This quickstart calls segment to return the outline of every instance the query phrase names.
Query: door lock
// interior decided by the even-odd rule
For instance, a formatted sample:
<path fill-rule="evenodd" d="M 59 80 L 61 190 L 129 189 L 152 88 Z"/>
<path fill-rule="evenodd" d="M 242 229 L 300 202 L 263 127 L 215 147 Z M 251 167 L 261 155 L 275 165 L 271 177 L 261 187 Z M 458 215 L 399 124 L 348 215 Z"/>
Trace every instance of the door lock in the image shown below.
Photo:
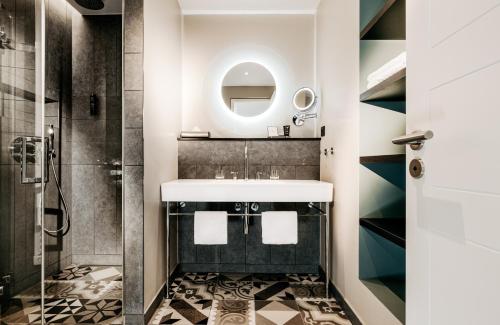
<path fill-rule="evenodd" d="M 423 160 L 418 158 L 412 160 L 409 165 L 409 169 L 410 175 L 414 178 L 418 178 L 416 179 L 423 177 L 425 172 L 425 166 Z"/>

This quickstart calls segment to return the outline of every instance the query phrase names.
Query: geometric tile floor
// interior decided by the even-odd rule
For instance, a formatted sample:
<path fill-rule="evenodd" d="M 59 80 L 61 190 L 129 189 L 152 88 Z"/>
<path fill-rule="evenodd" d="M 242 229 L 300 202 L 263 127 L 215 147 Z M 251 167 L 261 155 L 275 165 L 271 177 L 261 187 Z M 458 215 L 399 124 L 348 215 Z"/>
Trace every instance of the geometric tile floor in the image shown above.
<path fill-rule="evenodd" d="M 45 283 L 45 318 L 47 324 L 122 324 L 122 272 L 120 267 L 90 266 L 81 266 L 71 265 L 58 273 L 48 277 Z M 9 307 L 3 311 L 0 320 L 0 325 L 14 325 L 41 324 L 40 289 L 40 283 L 11 298 Z"/>
<path fill-rule="evenodd" d="M 208 324 L 293 325 L 351 325 L 347 316 L 334 298 L 326 298 L 324 280 L 317 275 L 281 274 L 229 274 L 207 273 L 187 273 L 177 276 L 170 287 L 169 299 L 165 299 L 152 317 L 150 324 L 173 324 L 177 325 Z"/>

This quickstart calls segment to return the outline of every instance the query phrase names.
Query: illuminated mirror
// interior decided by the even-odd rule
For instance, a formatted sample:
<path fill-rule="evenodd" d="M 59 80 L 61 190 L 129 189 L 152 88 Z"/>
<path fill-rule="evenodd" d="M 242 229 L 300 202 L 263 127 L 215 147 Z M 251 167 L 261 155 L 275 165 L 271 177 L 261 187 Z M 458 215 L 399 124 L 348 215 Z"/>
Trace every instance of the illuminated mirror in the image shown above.
<path fill-rule="evenodd" d="M 228 71 L 223 80 L 221 90 L 223 99 L 228 109 L 237 114 L 244 117 L 251 117 L 259 115 L 268 110 L 272 104 L 276 93 L 276 84 L 273 76 L 268 69 L 258 63 L 250 62 L 245 62 L 237 65 Z"/>

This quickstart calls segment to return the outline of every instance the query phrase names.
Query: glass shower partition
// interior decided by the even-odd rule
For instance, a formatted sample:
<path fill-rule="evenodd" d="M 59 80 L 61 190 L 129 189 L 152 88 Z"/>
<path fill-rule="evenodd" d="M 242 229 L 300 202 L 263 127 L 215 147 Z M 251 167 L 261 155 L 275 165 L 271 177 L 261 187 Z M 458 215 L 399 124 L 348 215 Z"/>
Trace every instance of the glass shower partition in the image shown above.
<path fill-rule="evenodd" d="M 45 102 L 50 101 L 45 94 L 45 3 L 41 0 L 30 1 L 24 0 L 0 1 L 0 173 L 0 324 L 36 324 L 45 323 L 42 316 L 44 301 L 44 273 L 45 259 L 43 230 L 45 226 L 43 217 L 45 184 L 48 180 L 47 156 L 48 140 L 45 129 Z"/>

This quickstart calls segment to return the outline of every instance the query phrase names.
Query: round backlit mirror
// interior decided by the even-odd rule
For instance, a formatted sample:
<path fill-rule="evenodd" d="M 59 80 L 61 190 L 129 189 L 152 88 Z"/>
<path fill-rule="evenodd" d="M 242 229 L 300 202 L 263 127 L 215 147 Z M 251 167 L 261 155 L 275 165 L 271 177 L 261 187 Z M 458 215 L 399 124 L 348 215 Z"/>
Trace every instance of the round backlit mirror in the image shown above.
<path fill-rule="evenodd" d="M 257 63 L 251 62 L 245 62 L 237 65 L 228 71 L 223 80 L 221 92 L 224 102 L 229 109 L 236 114 L 246 117 L 251 117 L 259 115 L 267 111 L 273 102 L 276 90 L 276 84 L 274 78 L 267 68 Z"/>
<path fill-rule="evenodd" d="M 314 106 L 316 102 L 316 98 L 317 98 L 315 93 L 311 88 L 305 87 L 298 90 L 297 91 L 294 96 L 293 101 L 294 106 L 297 110 L 302 111 L 306 111 L 310 109 Z"/>

